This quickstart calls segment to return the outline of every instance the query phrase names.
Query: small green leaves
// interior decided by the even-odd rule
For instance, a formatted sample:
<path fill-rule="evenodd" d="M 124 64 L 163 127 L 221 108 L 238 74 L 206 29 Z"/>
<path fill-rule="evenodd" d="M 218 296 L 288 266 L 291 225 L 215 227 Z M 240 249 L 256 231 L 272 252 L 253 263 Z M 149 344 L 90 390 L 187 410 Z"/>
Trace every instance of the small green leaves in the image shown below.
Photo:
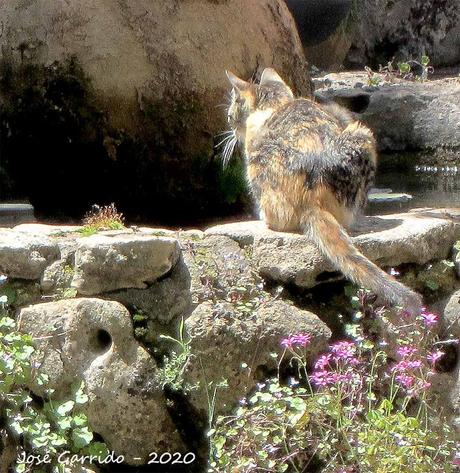
<path fill-rule="evenodd" d="M 74 448 L 78 451 L 89 445 L 93 438 L 93 434 L 88 427 L 80 427 L 73 430 L 71 436 Z"/>
<path fill-rule="evenodd" d="M 409 63 L 407 62 L 399 62 L 398 65 L 399 72 L 402 74 L 407 74 L 411 71 L 411 67 Z"/>
<path fill-rule="evenodd" d="M 88 401 L 83 382 L 75 383 L 71 388 L 72 399 L 54 401 L 51 396 L 55 390 L 49 388 L 50 378 L 47 374 L 36 370 L 33 359 L 40 356 L 33 345 L 31 337 L 17 331 L 15 319 L 5 316 L 0 318 L 0 404 L 5 412 L 0 412 L 0 416 L 7 419 L 6 428 L 20 439 L 26 452 L 35 455 L 50 455 L 53 462 L 46 471 L 64 473 L 64 465 L 56 463 L 59 453 L 67 449 L 77 453 L 88 450 L 108 454 L 105 444 L 98 442 L 93 446 L 93 435 L 86 415 L 80 410 Z M 36 402 L 26 386 L 40 386 L 47 397 L 47 401 L 42 404 Z M 13 466 L 13 470 L 18 473 L 31 471 L 26 463 L 20 463 Z M 45 471 L 34 467 L 33 472 Z"/>
<path fill-rule="evenodd" d="M 75 402 L 71 400 L 69 401 L 68 401 L 58 405 L 55 409 L 56 414 L 59 416 L 64 416 L 70 412 L 73 408 L 75 404 Z"/>
<path fill-rule="evenodd" d="M 84 390 L 84 384 L 85 383 L 81 382 L 71 387 L 73 392 L 74 392 L 74 395 L 75 403 L 78 404 L 82 405 L 87 403 L 88 401 L 88 397 Z"/>

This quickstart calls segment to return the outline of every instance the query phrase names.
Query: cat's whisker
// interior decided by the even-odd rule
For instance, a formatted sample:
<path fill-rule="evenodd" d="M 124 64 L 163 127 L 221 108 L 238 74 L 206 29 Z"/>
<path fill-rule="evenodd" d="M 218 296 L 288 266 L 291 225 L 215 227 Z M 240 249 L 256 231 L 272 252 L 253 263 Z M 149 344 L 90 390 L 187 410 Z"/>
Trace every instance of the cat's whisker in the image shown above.
<path fill-rule="evenodd" d="M 229 135 L 234 133 L 233 130 L 228 130 L 220 132 L 215 135 L 216 137 L 225 135 Z"/>
<path fill-rule="evenodd" d="M 228 140 L 223 151 L 222 155 L 223 167 L 226 167 L 232 156 L 237 142 L 237 138 L 235 134 L 234 133 L 230 140 Z"/>
<path fill-rule="evenodd" d="M 232 138 L 232 135 L 227 135 L 229 136 L 224 137 L 219 143 L 214 146 L 214 148 L 217 148 Z"/>

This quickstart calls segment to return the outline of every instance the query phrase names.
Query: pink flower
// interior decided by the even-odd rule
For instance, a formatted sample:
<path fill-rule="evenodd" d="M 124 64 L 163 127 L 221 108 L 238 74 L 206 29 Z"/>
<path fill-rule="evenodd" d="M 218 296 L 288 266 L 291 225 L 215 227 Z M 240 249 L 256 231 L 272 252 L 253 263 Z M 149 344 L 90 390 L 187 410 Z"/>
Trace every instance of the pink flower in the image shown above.
<path fill-rule="evenodd" d="M 314 368 L 318 371 L 324 370 L 329 364 L 331 360 L 332 356 L 330 353 L 328 353 L 320 356 L 315 363 Z"/>
<path fill-rule="evenodd" d="M 282 339 L 280 343 L 283 348 L 288 348 L 292 347 L 292 338 L 290 337 L 286 337 L 288 338 Z"/>
<path fill-rule="evenodd" d="M 342 341 L 334 344 L 330 346 L 330 351 L 334 354 L 337 359 L 342 360 L 348 360 L 355 357 L 354 356 L 356 352 L 356 347 L 354 343 L 346 341 Z"/>
<path fill-rule="evenodd" d="M 424 323 L 427 327 L 431 327 L 437 324 L 439 318 L 437 314 L 432 313 L 428 312 L 426 308 L 423 308 L 422 311 L 421 316 L 424 322 Z"/>
<path fill-rule="evenodd" d="M 419 360 L 402 360 L 393 366 L 391 369 L 392 372 L 398 372 L 403 373 L 407 371 L 419 369 L 422 365 L 422 362 Z"/>
<path fill-rule="evenodd" d="M 431 387 L 431 383 L 427 381 L 422 381 L 422 383 L 421 383 L 419 388 L 422 390 L 425 390 Z"/>
<path fill-rule="evenodd" d="M 444 356 L 445 353 L 444 352 L 440 350 L 436 350 L 436 351 L 429 353 L 426 358 L 429 363 L 433 365 L 440 359 Z"/>
<path fill-rule="evenodd" d="M 405 358 L 409 357 L 413 355 L 417 352 L 417 348 L 416 348 L 412 346 L 404 345 L 406 346 L 402 346 L 397 349 L 397 354 L 403 358 Z"/>
<path fill-rule="evenodd" d="M 307 333 L 300 333 L 292 336 L 293 344 L 294 345 L 305 347 L 306 346 L 310 343 L 311 339 L 311 335 Z"/>
<path fill-rule="evenodd" d="M 404 374 L 400 374 L 395 377 L 396 382 L 406 389 L 410 388 L 414 385 L 415 379 L 413 376 L 411 376 Z"/>
<path fill-rule="evenodd" d="M 298 334 L 292 335 L 288 337 L 281 340 L 281 346 L 285 348 L 298 347 L 304 347 L 308 345 L 310 343 L 311 339 L 311 335 L 307 333 L 300 333 Z"/>
<path fill-rule="evenodd" d="M 334 384 L 336 383 L 338 379 L 338 375 L 329 371 L 325 370 L 320 370 L 322 371 L 316 371 L 311 374 L 310 378 L 313 383 L 314 384 L 319 387 L 323 387 Z"/>

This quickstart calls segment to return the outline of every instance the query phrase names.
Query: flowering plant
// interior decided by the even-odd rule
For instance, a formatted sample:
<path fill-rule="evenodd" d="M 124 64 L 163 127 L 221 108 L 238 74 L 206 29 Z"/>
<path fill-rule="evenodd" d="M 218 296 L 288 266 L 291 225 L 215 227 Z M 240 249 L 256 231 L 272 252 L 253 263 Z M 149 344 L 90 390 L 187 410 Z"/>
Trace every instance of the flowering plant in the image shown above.
<path fill-rule="evenodd" d="M 369 305 L 365 293 L 360 293 L 357 316 L 362 323 L 347 328 L 352 337 L 331 343 L 326 351 L 311 364 L 306 355 L 311 336 L 305 333 L 292 335 L 281 340 L 282 359 L 289 356 L 290 364 L 296 368 L 296 375 L 286 385 L 281 382 L 282 376 L 260 385 L 255 393 L 242 403 L 233 416 L 219 418 L 215 429 L 210 432 L 211 442 L 210 472 L 224 471 L 253 472 L 293 472 L 320 471 L 326 473 L 393 473 L 409 471 L 416 473 L 454 472 L 456 446 L 450 429 L 440 413 L 433 406 L 434 397 L 430 389 L 436 366 L 444 355 L 432 330 L 438 321 L 437 315 L 425 310 L 416 317 L 400 313 L 401 322 L 392 326 L 388 341 L 367 333 L 362 319 L 376 317 L 376 311 Z M 391 314 L 379 310 L 378 319 L 391 325 Z"/>

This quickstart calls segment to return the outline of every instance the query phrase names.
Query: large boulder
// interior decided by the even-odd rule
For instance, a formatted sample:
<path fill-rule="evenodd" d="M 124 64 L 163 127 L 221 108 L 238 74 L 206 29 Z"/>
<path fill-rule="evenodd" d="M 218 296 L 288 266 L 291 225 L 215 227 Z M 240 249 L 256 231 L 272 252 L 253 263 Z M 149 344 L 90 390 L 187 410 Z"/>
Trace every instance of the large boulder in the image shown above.
<path fill-rule="evenodd" d="M 446 149 L 456 150 L 460 149 L 460 82 L 457 78 L 419 82 L 397 80 L 393 83 L 385 82 L 382 74 L 382 84 L 377 87 L 366 86 L 368 78 L 366 73 L 345 72 L 330 74 L 315 80 L 317 98 L 322 101 L 332 100 L 352 110 L 358 118 L 373 130 L 377 138 L 380 150 L 385 151 L 418 150 L 430 150 L 442 147 Z"/>
<path fill-rule="evenodd" d="M 405 60 L 414 59 L 419 60 L 423 54 L 428 54 L 435 66 L 457 65 L 460 61 L 460 3 L 456 0 L 445 0 L 438 2 L 422 0 L 363 0 L 358 3 L 358 15 L 359 21 L 358 30 L 347 58 L 347 65 L 355 67 L 361 67 L 367 65 L 377 66 L 379 63 L 384 65 L 394 57 Z"/>
<path fill-rule="evenodd" d="M 293 20 L 283 0 L 271 0 L 264 2 L 193 0 L 141 0 L 134 2 L 93 1 L 89 0 L 24 2 L 14 0 L 0 3 L 1 30 L 0 47 L 2 61 L 0 99 L 4 119 L 2 167 L 6 162 L 12 179 L 18 181 L 10 192 L 29 194 L 38 212 L 62 210 L 67 213 L 81 214 L 90 204 L 110 198 L 120 204 L 122 211 L 181 221 L 234 202 L 244 187 L 235 176 L 233 186 L 228 183 L 229 178 L 212 159 L 216 133 L 226 128 L 225 113 L 219 108 L 229 88 L 225 73 L 227 68 L 248 79 L 267 66 L 274 66 L 299 94 L 310 94 L 310 86 L 303 49 Z M 174 205 L 183 217 L 175 216 L 170 207 Z M 84 184 L 84 192 L 75 192 Z M 31 177 L 24 176 L 24 167 Z"/>
<path fill-rule="evenodd" d="M 102 436 L 110 449 L 114 450 L 117 455 L 123 455 L 129 464 L 145 463 L 151 452 L 181 449 L 182 443 L 169 415 L 161 386 L 156 383 L 156 365 L 153 359 L 134 339 L 131 317 L 127 310 L 117 302 L 94 299 L 75 299 L 34 305 L 20 310 L 19 325 L 22 331 L 31 335 L 36 341 L 39 352 L 39 371 L 48 374 L 50 381 L 47 387 L 55 389 L 55 396 L 60 399 L 66 399 L 73 381 L 84 380 L 89 400 L 86 407 L 89 422 L 93 430 Z M 42 387 L 35 385 L 30 386 L 35 393 L 42 395 Z"/>
<path fill-rule="evenodd" d="M 285 0 L 293 15 L 298 27 L 300 37 L 304 46 L 309 62 L 319 68 L 330 70 L 338 69 L 342 64 L 350 48 L 355 33 L 357 17 L 356 12 L 356 3 L 351 0 Z"/>

